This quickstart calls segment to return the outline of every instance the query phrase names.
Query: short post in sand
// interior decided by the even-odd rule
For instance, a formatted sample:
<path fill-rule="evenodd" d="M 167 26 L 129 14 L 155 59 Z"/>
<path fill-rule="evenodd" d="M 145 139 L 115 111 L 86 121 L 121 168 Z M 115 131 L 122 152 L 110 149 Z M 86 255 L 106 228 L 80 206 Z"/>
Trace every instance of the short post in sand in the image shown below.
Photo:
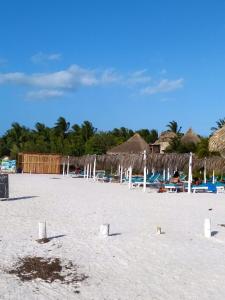
<path fill-rule="evenodd" d="M 107 237 L 108 235 L 109 237 L 110 224 L 104 224 L 100 226 L 100 232 L 101 236 Z"/>
<path fill-rule="evenodd" d="M 162 234 L 162 232 L 161 227 L 157 226 L 157 228 L 156 232 L 158 235 Z"/>
<path fill-rule="evenodd" d="M 47 222 L 39 222 L 39 240 L 42 240 L 47 238 L 46 223 Z"/>
<path fill-rule="evenodd" d="M 206 238 L 210 238 L 212 234 L 211 233 L 211 220 L 208 218 L 206 218 L 204 222 L 204 235 Z"/>
<path fill-rule="evenodd" d="M 132 187 L 132 166 L 130 166 L 129 169 L 129 183 L 128 186 L 130 190 Z"/>
<path fill-rule="evenodd" d="M 147 191 L 146 190 L 146 181 L 147 175 L 146 168 L 147 170 L 146 165 L 146 151 L 145 149 L 143 154 L 144 168 L 144 172 L 143 187 L 143 192 Z"/>
<path fill-rule="evenodd" d="M 191 191 L 192 177 L 192 152 L 190 152 L 189 161 L 189 165 L 188 180 L 188 192 L 190 195 Z"/>

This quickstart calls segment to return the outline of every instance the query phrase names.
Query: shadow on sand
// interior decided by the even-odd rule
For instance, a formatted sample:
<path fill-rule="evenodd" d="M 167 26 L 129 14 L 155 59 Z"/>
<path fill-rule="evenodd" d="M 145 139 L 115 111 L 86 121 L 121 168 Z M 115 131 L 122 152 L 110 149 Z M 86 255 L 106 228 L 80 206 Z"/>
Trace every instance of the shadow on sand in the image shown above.
<path fill-rule="evenodd" d="M 62 235 L 51 236 L 53 237 L 48 237 L 49 240 L 57 239 L 58 238 L 66 236 L 65 234 L 60 234 Z"/>
<path fill-rule="evenodd" d="M 23 200 L 35 198 L 40 197 L 38 196 L 22 196 L 20 197 L 6 198 L 1 199 L 1 201 L 10 201 Z"/>
<path fill-rule="evenodd" d="M 218 231 L 212 231 L 211 234 L 211 236 L 214 236 L 218 234 Z"/>
<path fill-rule="evenodd" d="M 109 236 L 118 236 L 122 234 L 120 233 L 113 233 L 109 234 Z"/>

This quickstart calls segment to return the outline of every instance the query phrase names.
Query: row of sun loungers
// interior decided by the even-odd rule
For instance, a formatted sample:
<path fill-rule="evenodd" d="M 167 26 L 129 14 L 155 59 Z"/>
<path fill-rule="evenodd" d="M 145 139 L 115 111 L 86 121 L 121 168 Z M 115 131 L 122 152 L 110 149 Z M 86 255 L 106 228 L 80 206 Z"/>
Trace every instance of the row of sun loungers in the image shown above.
<path fill-rule="evenodd" d="M 164 190 L 168 192 L 186 192 L 188 189 L 188 184 L 185 180 L 187 176 L 183 174 L 179 177 L 180 181 L 179 183 L 165 183 L 165 178 L 161 174 L 158 173 L 147 176 L 146 183 L 146 187 L 157 186 L 163 186 Z M 198 185 L 192 185 L 191 189 L 193 193 L 201 192 L 220 193 L 225 193 L 225 183 L 219 182 L 213 183 L 209 182 Z M 104 171 L 97 171 L 96 174 L 96 181 L 103 182 L 120 182 L 120 176 L 110 176 L 106 175 Z M 132 187 L 136 187 L 138 188 L 143 187 L 144 181 L 143 176 L 132 176 Z M 74 178 L 83 178 L 85 173 L 81 172 L 78 174 L 70 174 Z M 129 182 L 129 178 L 123 177 L 122 182 L 126 184 Z"/>

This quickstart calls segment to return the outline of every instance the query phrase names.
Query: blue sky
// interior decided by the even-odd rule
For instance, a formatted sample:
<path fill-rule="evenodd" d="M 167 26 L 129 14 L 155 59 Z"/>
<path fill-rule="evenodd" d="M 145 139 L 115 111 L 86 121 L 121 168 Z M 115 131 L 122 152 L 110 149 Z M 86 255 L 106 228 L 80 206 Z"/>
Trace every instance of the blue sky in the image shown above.
<path fill-rule="evenodd" d="M 36 1 L 24 0 L 16 1 L 8 0 L 0 2 L 0 96 L 1 110 L 0 133 L 4 132 L 15 121 L 30 127 L 39 121 L 52 126 L 59 116 L 63 116 L 72 123 L 80 123 L 85 120 L 89 120 L 101 131 L 123 126 L 135 129 L 145 128 L 163 130 L 169 121 L 177 120 L 185 132 L 190 126 L 197 132 L 204 135 L 209 133 L 216 120 L 225 117 L 225 1 L 199 0 L 170 0 L 131 0 L 107 0 L 79 0 L 42 0 Z"/>

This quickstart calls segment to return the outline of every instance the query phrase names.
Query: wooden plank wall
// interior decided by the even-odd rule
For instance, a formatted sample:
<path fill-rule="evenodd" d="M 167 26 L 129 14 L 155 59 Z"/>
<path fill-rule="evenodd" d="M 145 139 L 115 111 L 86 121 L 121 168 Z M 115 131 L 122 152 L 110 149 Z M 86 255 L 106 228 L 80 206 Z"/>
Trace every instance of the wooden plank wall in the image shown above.
<path fill-rule="evenodd" d="M 60 155 L 48 154 L 36 154 L 20 153 L 18 157 L 18 163 L 19 167 L 23 170 L 24 173 L 30 173 L 43 174 L 60 174 L 60 169 L 61 157 Z"/>

